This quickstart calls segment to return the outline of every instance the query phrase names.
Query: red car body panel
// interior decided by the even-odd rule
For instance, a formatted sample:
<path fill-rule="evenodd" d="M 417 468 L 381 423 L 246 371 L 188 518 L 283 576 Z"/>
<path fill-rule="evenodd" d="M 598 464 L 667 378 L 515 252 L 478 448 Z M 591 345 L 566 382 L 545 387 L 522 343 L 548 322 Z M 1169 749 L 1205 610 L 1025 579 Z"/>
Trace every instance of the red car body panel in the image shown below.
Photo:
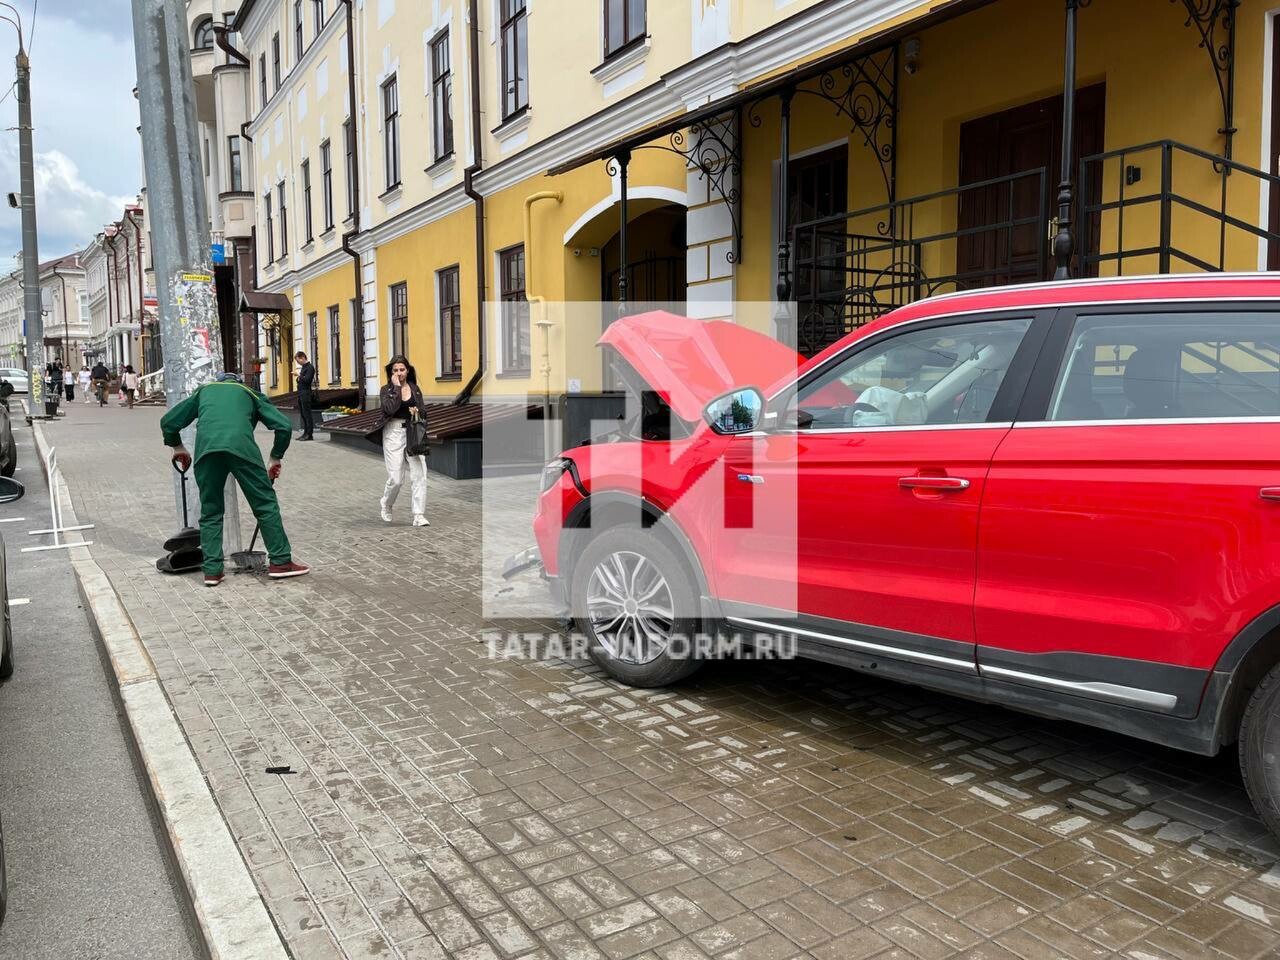
<path fill-rule="evenodd" d="M 726 456 L 726 524 L 715 532 L 709 579 L 719 598 L 970 643 L 975 642 L 972 616 L 979 510 L 988 464 L 1008 427 L 984 429 L 744 437 L 733 439 Z M 901 489 L 899 479 L 918 475 L 969 479 L 969 489 L 948 493 Z M 761 477 L 759 484 L 734 482 L 743 473 Z"/>
<path fill-rule="evenodd" d="M 694 428 L 688 439 L 593 445 L 568 451 L 591 498 L 607 493 L 643 500 L 676 523 L 717 602 L 745 604 L 943 641 L 967 655 L 980 684 L 1003 673 L 1016 685 L 1024 664 L 1067 666 L 1047 685 L 1072 700 L 1071 678 L 1133 686 L 1133 671 L 1151 669 L 1181 690 L 1171 716 L 1194 719 L 1225 652 L 1251 623 L 1280 610 L 1280 502 L 1259 496 L 1266 487 L 1280 500 L 1280 419 L 1049 424 L 1038 421 L 980 424 L 968 429 L 855 430 L 814 433 L 777 431 L 731 438 L 715 434 L 700 417 L 704 403 L 736 386 L 758 386 L 770 395 L 868 338 L 915 321 L 1012 311 L 1037 314 L 1046 330 L 1058 307 L 1204 302 L 1216 310 L 1268 300 L 1280 308 L 1280 276 L 1188 275 L 989 289 L 914 303 L 858 330 L 808 361 L 744 328 L 654 314 L 616 321 L 600 341 L 618 349 Z M 584 498 L 567 475 L 542 498 L 534 529 L 548 574 L 561 572 L 561 523 Z M 963 477 L 969 487 L 944 493 L 902 488 L 900 479 L 919 477 Z M 1087 699 L 1053 713 L 1097 723 Z M 1197 732 L 1190 748 L 1212 753 L 1219 735 Z M 1177 736 L 1145 732 L 1142 719 L 1124 729 L 1175 744 Z M 1008 702 L 1030 707 L 1017 687 Z"/>
<path fill-rule="evenodd" d="M 1280 504 L 1259 497 L 1261 487 L 1280 485 L 1280 423 L 1173 424 L 1095 427 L 1024 426 L 1011 430 L 995 455 L 983 503 L 975 616 L 981 646 L 1031 653 L 1073 651 L 1211 669 L 1229 642 L 1257 615 L 1280 600 Z"/>

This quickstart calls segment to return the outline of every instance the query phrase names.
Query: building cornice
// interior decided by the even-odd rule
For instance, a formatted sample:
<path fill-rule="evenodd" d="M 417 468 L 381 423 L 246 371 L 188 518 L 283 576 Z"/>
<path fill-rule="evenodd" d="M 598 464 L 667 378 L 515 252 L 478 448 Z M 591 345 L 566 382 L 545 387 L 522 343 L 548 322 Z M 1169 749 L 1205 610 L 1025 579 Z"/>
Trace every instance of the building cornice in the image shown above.
<path fill-rule="evenodd" d="M 274 115 L 277 107 L 292 95 L 301 78 L 317 61 L 328 42 L 341 32 L 345 34 L 345 17 L 335 14 L 330 16 L 320 34 L 314 38 L 300 60 L 291 67 L 283 78 L 280 88 L 271 95 L 265 108 L 259 111 L 249 123 L 250 136 L 255 138 L 265 125 L 264 118 Z M 241 31 L 245 47 L 254 45 L 249 30 Z M 282 38 L 282 46 L 286 38 Z"/>
<path fill-rule="evenodd" d="M 486 195 L 496 193 L 567 161 L 626 137 L 629 133 L 680 115 L 762 79 L 773 72 L 820 55 L 841 39 L 864 34 L 917 8 L 939 7 L 928 0 L 831 0 L 798 13 L 743 40 L 727 43 L 663 75 L 659 80 L 600 111 L 488 167 L 476 179 L 477 188 Z"/>

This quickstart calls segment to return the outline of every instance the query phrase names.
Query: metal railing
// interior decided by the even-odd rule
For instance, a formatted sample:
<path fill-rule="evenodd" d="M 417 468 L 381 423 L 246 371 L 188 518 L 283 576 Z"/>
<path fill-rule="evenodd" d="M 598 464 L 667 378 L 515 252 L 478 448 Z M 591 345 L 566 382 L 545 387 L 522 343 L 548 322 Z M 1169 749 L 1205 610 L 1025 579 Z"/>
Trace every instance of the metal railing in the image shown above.
<path fill-rule="evenodd" d="M 149 396 L 154 392 L 163 393 L 165 388 L 164 375 L 164 368 L 162 367 L 150 373 L 139 377 L 139 399 Z"/>
<path fill-rule="evenodd" d="M 1046 268 L 1048 224 L 1048 179 L 1044 167 L 798 224 L 791 229 L 791 247 L 794 257 L 794 298 L 797 302 L 796 333 L 798 351 L 809 355 L 893 308 L 938 293 L 1042 279 Z"/>
<path fill-rule="evenodd" d="M 809 355 L 891 309 L 935 293 L 1049 279 L 1052 269 L 1047 170 L 1038 169 L 797 224 L 791 229 L 797 350 Z M 1080 160 L 1073 276 L 1255 269 L 1268 259 L 1280 265 L 1280 232 L 1257 224 L 1265 192 L 1280 193 L 1280 177 L 1172 140 L 1161 140 L 1086 157 Z"/>
<path fill-rule="evenodd" d="M 1125 274 L 1127 264 L 1134 273 L 1166 273 L 1187 269 L 1212 272 L 1257 268 L 1260 250 L 1280 244 L 1280 235 L 1238 215 L 1245 210 L 1256 217 L 1262 188 L 1280 190 L 1280 177 L 1169 139 L 1105 152 L 1080 160 L 1079 197 L 1100 199 L 1081 202 L 1080 234 L 1096 238 L 1078 255 L 1079 273 L 1086 275 L 1101 273 Z M 1156 176 L 1148 174 L 1154 164 Z"/>

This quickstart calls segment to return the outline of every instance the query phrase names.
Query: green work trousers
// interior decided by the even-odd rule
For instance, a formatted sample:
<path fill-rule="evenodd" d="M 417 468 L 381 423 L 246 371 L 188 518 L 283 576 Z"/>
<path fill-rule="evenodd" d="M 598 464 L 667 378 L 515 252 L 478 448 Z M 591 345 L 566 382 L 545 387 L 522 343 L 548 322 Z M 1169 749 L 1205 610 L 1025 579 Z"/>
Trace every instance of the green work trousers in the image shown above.
<path fill-rule="evenodd" d="M 271 565 L 291 563 L 291 548 L 283 527 L 277 498 L 265 467 L 261 462 L 252 462 L 227 452 L 209 452 L 194 464 L 194 471 L 201 498 L 200 532 L 204 574 L 219 574 L 223 572 L 223 526 L 225 507 L 225 488 L 228 475 L 234 476 L 259 524 Z"/>

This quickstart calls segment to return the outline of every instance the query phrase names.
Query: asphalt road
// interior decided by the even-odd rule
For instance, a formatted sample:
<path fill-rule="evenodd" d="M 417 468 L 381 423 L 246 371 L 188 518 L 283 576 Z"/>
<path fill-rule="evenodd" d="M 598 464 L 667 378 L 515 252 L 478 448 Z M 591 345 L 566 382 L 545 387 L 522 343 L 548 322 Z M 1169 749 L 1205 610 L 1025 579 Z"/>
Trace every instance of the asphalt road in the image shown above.
<path fill-rule="evenodd" d="M 24 521 L 0 523 L 6 548 L 11 601 L 29 598 L 29 604 L 12 606 L 16 675 L 0 688 L 0 803 L 9 876 L 9 913 L 0 933 L 0 957 L 28 960 L 105 960 L 109 958 L 176 960 L 204 955 L 176 872 L 169 861 L 148 793 L 127 738 L 125 722 L 97 645 L 90 632 L 65 550 L 22 554 L 21 548 L 52 540 L 28 535 L 28 530 L 49 528 L 49 494 L 37 460 L 33 436 L 13 403 L 20 479 L 28 487 L 25 499 L 0 507 L 0 520 L 22 516 Z M 99 415 L 97 409 L 75 404 L 69 414 L 83 421 Z"/>

